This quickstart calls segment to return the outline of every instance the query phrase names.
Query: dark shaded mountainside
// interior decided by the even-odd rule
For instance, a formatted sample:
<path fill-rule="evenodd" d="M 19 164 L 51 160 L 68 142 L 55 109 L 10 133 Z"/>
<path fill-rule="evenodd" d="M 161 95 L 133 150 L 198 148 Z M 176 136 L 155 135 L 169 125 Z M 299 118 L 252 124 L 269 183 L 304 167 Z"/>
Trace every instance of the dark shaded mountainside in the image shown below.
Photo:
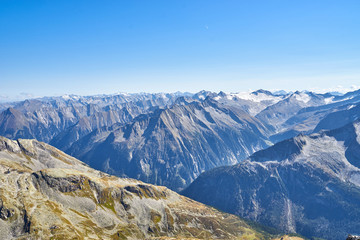
<path fill-rule="evenodd" d="M 249 93 L 215 93 L 203 91 L 195 94 L 184 93 L 162 94 L 124 94 L 81 97 L 77 96 L 67 96 L 28 100 L 16 103 L 4 104 L 1 108 L 10 107 L 0 113 L 0 134 L 11 139 L 24 138 L 34 138 L 48 143 L 84 161 L 94 168 L 113 174 L 135 178 L 151 183 L 164 185 L 178 191 L 189 185 L 200 174 L 215 167 L 238 163 L 255 152 L 282 140 L 296 136 L 300 133 L 309 134 L 324 129 L 332 129 L 358 118 L 360 91 L 351 92 L 341 96 L 308 92 L 301 92 L 274 94 L 264 89 Z M 339 118 L 348 114 L 347 121 L 329 120 Z"/>
<path fill-rule="evenodd" d="M 184 195 L 227 212 L 232 213 L 287 232 L 296 232 L 308 237 L 319 237 L 327 239 L 345 239 L 348 233 L 358 233 L 360 228 L 360 122 L 356 121 L 338 129 L 321 132 L 307 136 L 301 135 L 291 139 L 280 142 L 269 148 L 255 153 L 248 159 L 234 166 L 216 168 L 200 175 L 183 193 Z"/>
<path fill-rule="evenodd" d="M 254 229 L 241 219 L 233 215 L 220 212 L 216 210 L 182 196 L 164 187 L 156 186 L 131 179 L 121 179 L 90 168 L 80 161 L 44 143 L 33 140 L 21 140 L 13 141 L 0 136 L 0 239 L 269 239 L 273 236 L 265 232 Z"/>

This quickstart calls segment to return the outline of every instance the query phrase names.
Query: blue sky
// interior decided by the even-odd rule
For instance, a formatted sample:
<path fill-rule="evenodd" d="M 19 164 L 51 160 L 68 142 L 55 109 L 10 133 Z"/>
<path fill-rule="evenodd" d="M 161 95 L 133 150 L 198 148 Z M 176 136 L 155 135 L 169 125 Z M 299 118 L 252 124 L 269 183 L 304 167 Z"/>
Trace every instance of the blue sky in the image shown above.
<path fill-rule="evenodd" d="M 36 1 L 0 0 L 0 100 L 4 101 L 34 96 L 47 96 L 65 94 L 77 94 L 84 95 L 121 92 L 164 92 L 185 91 L 195 92 L 203 89 L 217 91 L 235 92 L 261 88 L 294 90 L 311 89 L 333 89 L 340 85 L 346 88 L 360 83 L 360 0 L 339 1 L 312 1 L 278 1 L 274 0 L 233 1 L 167 0 L 163 1 L 139 0 L 96 1 L 90 0 L 62 0 Z"/>

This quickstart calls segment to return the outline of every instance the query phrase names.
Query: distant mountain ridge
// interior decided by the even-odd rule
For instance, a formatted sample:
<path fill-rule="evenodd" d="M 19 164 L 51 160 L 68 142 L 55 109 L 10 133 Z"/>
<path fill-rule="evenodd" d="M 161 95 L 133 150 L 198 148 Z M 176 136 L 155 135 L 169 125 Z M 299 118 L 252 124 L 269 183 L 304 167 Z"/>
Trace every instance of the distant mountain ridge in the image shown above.
<path fill-rule="evenodd" d="M 81 159 L 97 169 L 121 176 L 131 176 L 151 183 L 162 184 L 178 191 L 190 184 L 199 174 L 214 167 L 238 163 L 255 152 L 283 140 L 302 134 L 309 134 L 324 129 L 331 129 L 345 125 L 340 121 L 329 121 L 325 119 L 348 114 L 348 122 L 357 118 L 356 112 L 360 97 L 360 91 L 355 91 L 340 96 L 332 93 L 320 94 L 305 91 L 273 93 L 262 89 L 253 92 L 243 93 L 232 93 L 201 91 L 197 93 L 150 94 L 146 93 L 130 94 L 123 93 L 114 95 L 80 96 L 70 95 L 29 100 L 16 103 L 11 103 L 11 107 L 0 113 L 0 135 L 13 139 L 22 138 L 34 138 L 51 144 Z"/>
<path fill-rule="evenodd" d="M 124 123 L 128 122 L 140 114 L 150 112 L 160 107 L 164 107 L 174 102 L 178 96 L 186 96 L 187 94 L 180 95 L 178 94 L 127 94 L 104 96 L 87 96 L 83 97 L 77 96 L 49 97 L 45 98 L 21 101 L 15 104 L 6 111 L 1 112 L 0 117 L 0 135 L 14 139 L 20 137 L 35 138 L 41 141 L 49 142 L 57 135 L 63 131 L 77 124 L 87 124 L 88 126 L 79 127 L 83 129 L 87 127 L 91 130 L 103 126 L 109 126 L 116 123 Z M 13 125 L 17 125 L 14 127 L 2 124 L 7 118 L 12 118 Z M 26 136 L 23 136 L 23 131 Z"/>

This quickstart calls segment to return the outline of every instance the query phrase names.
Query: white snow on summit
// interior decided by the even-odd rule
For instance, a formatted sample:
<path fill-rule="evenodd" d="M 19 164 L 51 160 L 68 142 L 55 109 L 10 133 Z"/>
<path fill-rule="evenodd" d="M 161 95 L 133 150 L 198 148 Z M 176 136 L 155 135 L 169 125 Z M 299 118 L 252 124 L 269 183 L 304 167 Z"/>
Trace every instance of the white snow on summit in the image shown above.
<path fill-rule="evenodd" d="M 268 101 L 275 103 L 283 99 L 281 96 L 277 96 L 271 95 L 265 93 L 259 92 L 256 93 L 252 92 L 241 92 L 239 93 L 231 93 L 230 96 L 234 96 L 241 99 L 246 100 L 257 102 Z"/>
<path fill-rule="evenodd" d="M 311 99 L 311 97 L 305 92 L 297 92 L 299 93 L 294 93 L 294 98 L 295 96 L 296 100 L 301 101 L 305 103 L 308 103 Z"/>
<path fill-rule="evenodd" d="M 324 99 L 325 104 L 328 104 L 333 103 L 334 96 L 327 98 Z"/>

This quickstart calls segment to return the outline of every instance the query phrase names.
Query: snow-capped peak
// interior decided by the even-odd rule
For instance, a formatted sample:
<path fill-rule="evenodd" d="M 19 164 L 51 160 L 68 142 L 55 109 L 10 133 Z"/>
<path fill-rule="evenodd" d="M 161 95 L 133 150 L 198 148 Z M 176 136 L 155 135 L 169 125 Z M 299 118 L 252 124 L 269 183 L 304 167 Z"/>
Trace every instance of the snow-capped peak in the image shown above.
<path fill-rule="evenodd" d="M 283 97 L 279 96 L 275 96 L 269 92 L 265 91 L 257 91 L 253 92 L 246 92 L 232 93 L 228 94 L 233 97 L 236 97 L 240 99 L 247 100 L 255 102 L 269 101 L 273 103 L 273 104 L 283 99 Z"/>
<path fill-rule="evenodd" d="M 305 92 L 303 91 L 301 92 L 296 92 L 292 95 L 294 96 L 296 100 L 301 101 L 305 103 L 307 103 L 311 100 L 311 96 L 307 93 L 309 92 Z"/>

